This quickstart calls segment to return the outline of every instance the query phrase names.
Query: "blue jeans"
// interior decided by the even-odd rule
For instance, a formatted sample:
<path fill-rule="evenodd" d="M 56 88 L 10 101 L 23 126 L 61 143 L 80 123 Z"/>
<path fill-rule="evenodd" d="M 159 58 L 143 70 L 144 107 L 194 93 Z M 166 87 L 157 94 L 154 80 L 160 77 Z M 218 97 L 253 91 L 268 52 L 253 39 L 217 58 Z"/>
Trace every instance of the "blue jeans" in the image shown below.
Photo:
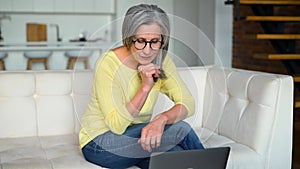
<path fill-rule="evenodd" d="M 82 152 L 86 160 L 97 165 L 108 168 L 121 169 L 127 168 L 135 165 L 141 168 L 148 168 L 151 153 L 142 149 L 141 145 L 137 142 L 140 137 L 142 128 L 146 126 L 149 123 L 142 123 L 131 126 L 127 128 L 123 135 L 118 135 L 111 132 L 107 132 L 98 136 L 82 148 Z M 199 139 L 193 130 L 188 123 L 181 121 L 177 123 L 170 125 L 166 125 L 161 141 L 160 147 L 153 149 L 152 152 L 178 151 L 183 150 L 200 149 L 204 149 L 204 148 Z"/>

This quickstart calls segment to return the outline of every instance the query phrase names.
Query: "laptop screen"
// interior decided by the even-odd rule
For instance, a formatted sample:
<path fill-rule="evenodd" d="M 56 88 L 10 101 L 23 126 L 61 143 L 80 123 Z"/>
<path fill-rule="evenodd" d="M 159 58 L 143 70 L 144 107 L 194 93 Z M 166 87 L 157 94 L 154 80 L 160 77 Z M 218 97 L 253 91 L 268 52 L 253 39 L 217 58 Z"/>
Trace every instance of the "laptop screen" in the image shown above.
<path fill-rule="evenodd" d="M 225 169 L 226 167 L 230 149 L 229 147 L 220 147 L 216 148 L 212 148 L 197 150 L 174 151 L 170 152 L 158 153 L 154 153 L 151 155 L 149 167 L 151 169 Z"/>

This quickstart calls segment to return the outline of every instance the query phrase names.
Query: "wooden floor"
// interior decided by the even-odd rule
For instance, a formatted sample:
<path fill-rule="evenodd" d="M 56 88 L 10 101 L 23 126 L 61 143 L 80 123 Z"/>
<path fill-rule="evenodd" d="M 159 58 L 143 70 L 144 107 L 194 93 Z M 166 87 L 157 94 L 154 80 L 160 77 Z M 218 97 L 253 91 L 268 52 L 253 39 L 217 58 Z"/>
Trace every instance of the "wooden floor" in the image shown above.
<path fill-rule="evenodd" d="M 300 110 L 299 108 L 294 111 L 294 124 L 293 141 L 293 160 L 292 169 L 300 169 Z"/>

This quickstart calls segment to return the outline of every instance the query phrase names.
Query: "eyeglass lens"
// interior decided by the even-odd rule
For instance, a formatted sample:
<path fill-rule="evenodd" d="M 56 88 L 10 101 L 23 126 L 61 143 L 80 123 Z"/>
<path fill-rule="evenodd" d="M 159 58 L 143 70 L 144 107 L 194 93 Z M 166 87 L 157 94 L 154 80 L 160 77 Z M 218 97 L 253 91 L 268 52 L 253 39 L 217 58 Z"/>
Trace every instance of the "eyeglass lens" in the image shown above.
<path fill-rule="evenodd" d="M 143 39 L 138 39 L 132 42 L 134 43 L 136 49 L 140 50 L 144 49 L 147 45 L 149 43 L 151 49 L 156 50 L 160 49 L 162 43 L 158 39 L 154 39 L 150 41 L 147 41 Z"/>

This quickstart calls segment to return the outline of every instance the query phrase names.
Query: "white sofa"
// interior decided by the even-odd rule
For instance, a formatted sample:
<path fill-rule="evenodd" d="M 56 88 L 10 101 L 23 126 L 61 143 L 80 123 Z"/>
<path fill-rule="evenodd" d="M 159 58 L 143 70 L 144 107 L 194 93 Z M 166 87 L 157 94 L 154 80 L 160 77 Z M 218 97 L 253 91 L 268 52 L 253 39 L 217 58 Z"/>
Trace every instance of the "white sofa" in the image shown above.
<path fill-rule="evenodd" d="M 205 147 L 231 146 L 231 150 L 227 167 L 229 169 L 286 169 L 291 168 L 292 142 L 293 91 L 293 81 L 290 76 L 264 73 L 230 68 L 225 69 L 217 66 L 210 66 L 206 67 L 179 68 L 180 73 L 195 97 L 196 103 L 196 114 L 187 120 L 193 127 L 199 135 Z M 4 71 L 0 72 L 0 169 L 86 169 L 101 168 L 85 161 L 79 149 L 77 133 L 80 127 L 79 119 L 89 100 L 93 75 L 93 71 L 64 71 L 38 71 L 16 72 Z M 171 106 L 171 102 L 161 95 L 153 112 L 158 112 Z"/>

